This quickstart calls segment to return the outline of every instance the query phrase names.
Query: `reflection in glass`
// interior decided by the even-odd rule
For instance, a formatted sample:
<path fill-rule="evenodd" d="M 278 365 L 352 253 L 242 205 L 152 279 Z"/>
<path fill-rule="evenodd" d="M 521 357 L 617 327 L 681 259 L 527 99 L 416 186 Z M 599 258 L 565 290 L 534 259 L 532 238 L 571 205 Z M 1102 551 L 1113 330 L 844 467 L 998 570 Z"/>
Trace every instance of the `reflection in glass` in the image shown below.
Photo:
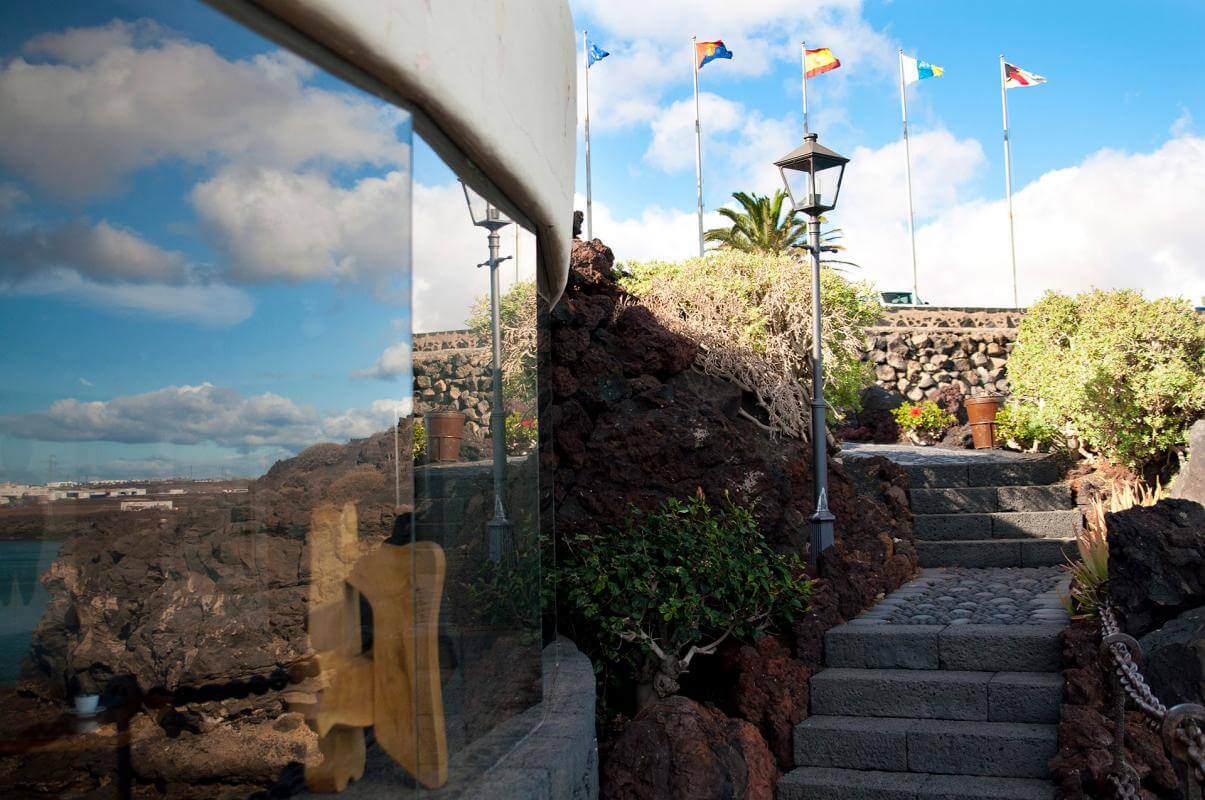
<path fill-rule="evenodd" d="M 0 81 L 0 381 L 0 764 L 7 797 L 225 797 L 363 794 L 384 786 L 392 796 L 451 795 L 473 782 L 536 723 L 541 689 L 540 569 L 537 447 L 535 237 L 513 225 L 500 236 L 492 313 L 488 244 L 468 216 L 458 180 L 413 133 L 409 114 L 352 88 L 198 3 L 155 4 L 132 1 L 70 6 L 21 2 L 5 5 Z M 504 548 L 488 533 L 501 508 L 508 525 Z"/>

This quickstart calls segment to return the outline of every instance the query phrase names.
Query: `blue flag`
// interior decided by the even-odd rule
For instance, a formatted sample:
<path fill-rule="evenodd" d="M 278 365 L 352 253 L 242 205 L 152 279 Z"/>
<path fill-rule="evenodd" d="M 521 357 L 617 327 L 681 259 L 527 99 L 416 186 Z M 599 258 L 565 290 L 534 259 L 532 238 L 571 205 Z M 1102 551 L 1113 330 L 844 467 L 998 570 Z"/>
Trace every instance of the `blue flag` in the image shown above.
<path fill-rule="evenodd" d="M 588 53 L 588 67 L 610 55 L 608 51 L 603 50 L 596 44 L 591 44 Z"/>

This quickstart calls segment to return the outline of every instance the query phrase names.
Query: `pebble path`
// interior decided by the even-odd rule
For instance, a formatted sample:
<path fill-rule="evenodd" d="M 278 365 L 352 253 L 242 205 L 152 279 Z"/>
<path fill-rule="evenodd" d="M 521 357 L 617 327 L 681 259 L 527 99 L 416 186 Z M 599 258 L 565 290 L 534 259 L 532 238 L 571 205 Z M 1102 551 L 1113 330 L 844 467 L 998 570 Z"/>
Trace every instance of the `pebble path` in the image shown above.
<path fill-rule="evenodd" d="M 859 624 L 947 625 L 978 624 L 1007 625 L 1036 624 L 1049 625 L 1069 622 L 1069 615 L 1062 603 L 1070 578 L 1060 567 L 1020 568 L 948 568 L 923 569 L 920 576 L 886 597 L 853 622 Z"/>

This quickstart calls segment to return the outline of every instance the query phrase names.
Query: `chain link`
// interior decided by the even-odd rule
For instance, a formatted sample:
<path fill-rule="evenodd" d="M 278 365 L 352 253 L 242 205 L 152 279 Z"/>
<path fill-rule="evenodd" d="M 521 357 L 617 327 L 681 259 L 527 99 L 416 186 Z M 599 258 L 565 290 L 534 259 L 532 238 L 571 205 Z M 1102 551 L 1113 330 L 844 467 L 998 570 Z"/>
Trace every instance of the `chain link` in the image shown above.
<path fill-rule="evenodd" d="M 1205 710 L 1198 706 L 1178 706 L 1171 709 L 1172 725 L 1168 727 L 1169 710 L 1154 694 L 1145 680 L 1135 659 L 1141 659 L 1141 652 L 1131 652 L 1138 645 L 1135 640 L 1122 632 L 1111 607 L 1103 603 L 1099 610 L 1102 632 L 1102 646 L 1112 660 L 1118 684 L 1138 708 L 1144 712 L 1146 723 L 1155 731 L 1161 733 L 1169 750 L 1186 761 L 1190 771 L 1189 780 L 1205 781 L 1205 732 L 1200 721 Z M 1126 800 L 1139 797 L 1137 776 L 1129 765 L 1122 765 L 1121 775 L 1116 768 L 1107 778 L 1115 785 L 1117 797 Z"/>

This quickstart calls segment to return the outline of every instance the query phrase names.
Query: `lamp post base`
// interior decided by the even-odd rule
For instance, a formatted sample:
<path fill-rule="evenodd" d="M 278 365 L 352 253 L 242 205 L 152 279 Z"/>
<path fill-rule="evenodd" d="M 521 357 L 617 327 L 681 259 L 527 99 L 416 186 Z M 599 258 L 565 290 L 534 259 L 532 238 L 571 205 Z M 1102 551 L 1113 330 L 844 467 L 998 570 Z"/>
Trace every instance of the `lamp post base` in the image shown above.
<path fill-rule="evenodd" d="M 821 554 L 830 548 L 834 542 L 834 524 L 835 518 L 826 506 L 822 506 L 810 518 L 811 525 L 808 556 L 808 564 L 813 567 L 818 567 Z"/>

